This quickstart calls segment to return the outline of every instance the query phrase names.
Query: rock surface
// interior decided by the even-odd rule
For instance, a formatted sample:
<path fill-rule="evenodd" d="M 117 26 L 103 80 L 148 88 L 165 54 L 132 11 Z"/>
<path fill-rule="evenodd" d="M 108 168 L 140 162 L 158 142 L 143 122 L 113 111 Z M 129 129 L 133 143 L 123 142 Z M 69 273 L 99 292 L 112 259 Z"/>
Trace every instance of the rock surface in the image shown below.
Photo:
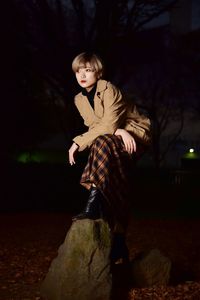
<path fill-rule="evenodd" d="M 109 258 L 111 246 L 111 236 L 108 224 L 102 220 L 92 220 L 87 219 L 83 220 L 79 220 L 73 223 L 66 236 L 64 243 L 59 248 L 57 257 L 52 262 L 48 272 L 41 286 L 41 294 L 48 300 L 109 300 L 110 298 L 112 286 L 112 278 L 110 268 L 110 260 Z"/>
<path fill-rule="evenodd" d="M 149 251 L 133 261 L 132 264 L 132 271 L 134 284 L 139 287 L 150 287 L 156 285 L 165 285 L 169 282 L 171 266 L 171 262 L 167 257 L 163 256 L 159 250 L 157 249 L 151 249 L 153 250 Z"/>

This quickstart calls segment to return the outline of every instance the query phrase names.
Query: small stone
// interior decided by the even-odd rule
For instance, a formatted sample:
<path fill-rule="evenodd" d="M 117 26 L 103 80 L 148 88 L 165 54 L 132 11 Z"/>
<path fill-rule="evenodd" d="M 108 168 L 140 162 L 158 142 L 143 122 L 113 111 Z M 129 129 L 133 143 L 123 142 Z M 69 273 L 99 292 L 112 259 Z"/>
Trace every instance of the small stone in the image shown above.
<path fill-rule="evenodd" d="M 171 261 L 166 257 L 162 255 L 158 249 L 152 249 L 152 250 L 144 254 L 139 258 L 137 259 L 132 262 L 132 269 L 133 279 L 135 284 L 140 287 L 148 287 L 156 285 L 166 285 L 169 281 L 171 266 Z"/>

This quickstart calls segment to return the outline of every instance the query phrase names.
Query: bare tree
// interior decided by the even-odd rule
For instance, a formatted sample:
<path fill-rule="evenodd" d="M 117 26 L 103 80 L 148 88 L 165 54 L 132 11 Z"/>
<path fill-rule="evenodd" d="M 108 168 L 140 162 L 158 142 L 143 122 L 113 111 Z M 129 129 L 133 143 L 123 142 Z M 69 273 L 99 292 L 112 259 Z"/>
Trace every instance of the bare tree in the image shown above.
<path fill-rule="evenodd" d="M 178 1 L 176 0 L 161 0 L 163 1 L 156 0 L 152 1 L 136 0 L 135 1 L 125 0 L 110 1 L 104 0 L 96 0 L 92 2 L 95 13 L 94 13 L 90 28 L 86 34 L 84 31 L 85 37 L 85 42 L 88 47 L 99 49 L 102 53 L 106 55 L 108 51 L 116 46 L 117 38 L 121 36 L 128 38 L 133 38 L 134 33 L 142 29 L 144 25 L 165 12 L 170 11 L 175 6 Z M 84 30 L 85 15 L 87 10 L 84 6 L 83 1 L 79 0 L 72 0 L 77 16 L 77 21 L 79 22 L 82 33 Z"/>
<path fill-rule="evenodd" d="M 126 30 L 129 34 L 132 31 L 136 31 L 140 30 L 143 26 L 152 20 L 159 16 L 165 12 L 172 10 L 177 3 L 179 1 L 175 0 L 170 1 L 166 0 L 161 0 L 163 1 L 155 0 L 144 1 L 142 0 L 134 0 L 136 1 L 132 1 L 132 5 L 128 11 L 126 21 Z"/>
<path fill-rule="evenodd" d="M 132 85 L 131 90 L 136 94 L 135 98 L 138 99 L 138 103 L 149 115 L 153 124 L 153 135 L 152 154 L 155 166 L 158 168 L 162 166 L 169 151 L 173 148 L 180 137 L 185 125 L 185 115 L 187 111 L 193 109 L 194 111 L 193 117 L 197 120 L 199 112 L 199 51 L 198 40 L 195 36 L 200 34 L 196 32 L 194 39 L 193 34 L 181 37 L 180 37 L 172 42 L 172 47 L 162 58 L 156 61 L 145 64 L 141 61 L 134 69 L 134 73 L 132 76 Z M 167 143 L 163 142 L 167 136 Z M 133 96 L 133 101 L 135 100 Z"/>
<path fill-rule="evenodd" d="M 158 86 L 155 82 L 155 86 L 152 90 L 151 99 L 149 99 L 149 104 L 147 109 L 151 118 L 153 127 L 152 134 L 153 132 L 152 141 L 152 154 L 156 169 L 162 166 L 168 153 L 175 144 L 182 131 L 184 124 L 184 107 L 182 102 L 180 98 L 176 98 L 172 95 L 170 95 L 171 89 L 170 85 L 164 86 Z M 167 144 L 163 145 L 163 136 L 167 135 L 168 139 Z M 169 128 L 172 123 L 176 124 L 174 125 L 173 131 L 169 132 Z"/>

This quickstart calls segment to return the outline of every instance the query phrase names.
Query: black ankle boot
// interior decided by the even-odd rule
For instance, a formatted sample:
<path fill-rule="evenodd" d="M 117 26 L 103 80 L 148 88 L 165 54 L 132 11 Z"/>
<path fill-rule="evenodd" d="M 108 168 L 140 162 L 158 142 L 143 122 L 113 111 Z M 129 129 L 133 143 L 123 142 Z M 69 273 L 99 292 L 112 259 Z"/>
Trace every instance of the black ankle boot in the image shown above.
<path fill-rule="evenodd" d="M 81 213 L 77 215 L 72 218 L 73 221 L 83 219 L 87 219 L 85 218 L 96 220 L 94 219 L 104 218 L 103 213 L 103 196 L 100 191 L 96 187 L 92 187 L 90 191 L 90 195 L 89 196 L 88 201 L 85 208 Z"/>

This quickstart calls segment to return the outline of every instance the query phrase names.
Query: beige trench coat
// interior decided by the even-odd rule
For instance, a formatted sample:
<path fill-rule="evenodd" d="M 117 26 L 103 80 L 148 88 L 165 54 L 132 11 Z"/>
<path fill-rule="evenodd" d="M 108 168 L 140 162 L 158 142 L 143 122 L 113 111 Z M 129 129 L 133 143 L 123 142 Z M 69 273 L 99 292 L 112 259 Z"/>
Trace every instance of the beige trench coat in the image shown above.
<path fill-rule="evenodd" d="M 139 114 L 134 104 L 128 104 L 125 99 L 122 95 L 119 89 L 109 82 L 101 79 L 99 79 L 97 83 L 97 87 L 94 99 L 94 110 L 88 100 L 86 96 L 81 93 L 75 96 L 75 100 L 74 101 L 77 108 L 84 121 L 84 124 L 88 127 L 88 131 L 78 136 L 73 139 L 74 142 L 79 145 L 79 151 L 82 151 L 90 146 L 95 139 L 100 135 L 107 134 L 114 134 L 117 128 L 123 128 L 130 132 L 135 139 L 140 141 L 143 144 L 149 144 L 151 139 L 150 137 L 151 135 L 151 124 L 150 119 L 143 115 Z"/>

